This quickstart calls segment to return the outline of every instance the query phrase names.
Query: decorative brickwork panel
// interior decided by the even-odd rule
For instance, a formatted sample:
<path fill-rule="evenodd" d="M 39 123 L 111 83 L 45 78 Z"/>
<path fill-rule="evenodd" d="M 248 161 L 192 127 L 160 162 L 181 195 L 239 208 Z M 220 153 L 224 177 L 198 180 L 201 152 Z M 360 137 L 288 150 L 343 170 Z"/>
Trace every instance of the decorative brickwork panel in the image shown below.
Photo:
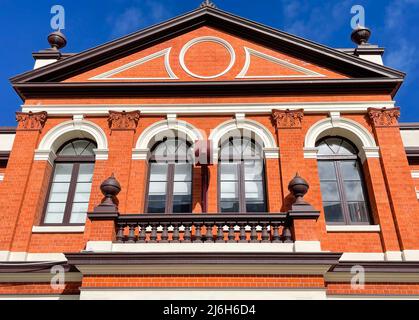
<path fill-rule="evenodd" d="M 273 110 L 272 113 L 272 120 L 274 125 L 277 129 L 282 128 L 301 128 L 302 121 L 304 116 L 304 109 L 292 110 L 286 109 L 288 110 Z"/>
<path fill-rule="evenodd" d="M 368 114 L 370 118 L 370 119 L 375 127 L 386 127 L 397 126 L 398 124 L 398 119 L 400 116 L 400 108 L 394 108 L 390 109 L 384 108 L 383 109 L 369 108 L 368 110 Z"/>
<path fill-rule="evenodd" d="M 21 112 L 16 112 L 16 120 L 18 123 L 18 125 L 17 129 L 20 130 L 41 130 L 43 127 L 47 119 L 47 112 L 42 111 L 44 112 L 37 112 L 35 113 L 31 112 L 27 113 Z"/>
<path fill-rule="evenodd" d="M 128 112 L 124 111 L 120 112 L 114 111 L 109 111 L 109 116 L 108 121 L 109 125 L 112 130 L 135 130 L 137 127 L 140 117 L 140 111 L 136 111 Z"/>

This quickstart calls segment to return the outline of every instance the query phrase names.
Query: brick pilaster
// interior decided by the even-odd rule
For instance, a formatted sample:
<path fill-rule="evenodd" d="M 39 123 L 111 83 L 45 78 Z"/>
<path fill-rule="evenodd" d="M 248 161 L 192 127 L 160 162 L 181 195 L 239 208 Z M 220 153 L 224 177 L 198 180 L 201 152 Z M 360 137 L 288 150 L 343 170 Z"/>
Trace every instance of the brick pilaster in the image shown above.
<path fill-rule="evenodd" d="M 280 154 L 280 165 L 282 192 L 282 206 L 281 211 L 289 211 L 295 199 L 288 190 L 288 184 L 293 179 L 297 172 L 302 176 L 309 173 L 305 169 L 305 165 L 303 149 L 304 145 L 304 133 L 302 129 L 302 123 L 304 115 L 304 110 L 301 109 L 297 110 L 272 110 L 272 121 L 276 128 L 277 138 Z M 294 236 L 296 241 L 318 241 L 320 238 L 318 223 L 313 219 L 294 220 Z"/>
<path fill-rule="evenodd" d="M 28 183 L 34 159 L 34 152 L 38 144 L 41 130 L 44 126 L 47 116 L 47 112 L 31 113 L 16 112 L 16 119 L 18 122 L 17 130 L 13 146 L 0 191 L 0 250 L 10 250 L 12 241 L 16 228 L 19 214 L 23 207 L 23 200 L 25 195 L 28 191 Z"/>
<path fill-rule="evenodd" d="M 381 159 L 381 163 L 387 188 L 396 228 L 402 250 L 415 250 L 419 249 L 419 204 L 417 200 L 414 186 L 399 129 L 398 124 L 398 118 L 400 114 L 399 108 L 387 109 L 375 109 L 371 108 L 368 113 L 374 130 L 375 137 L 380 148 Z"/>

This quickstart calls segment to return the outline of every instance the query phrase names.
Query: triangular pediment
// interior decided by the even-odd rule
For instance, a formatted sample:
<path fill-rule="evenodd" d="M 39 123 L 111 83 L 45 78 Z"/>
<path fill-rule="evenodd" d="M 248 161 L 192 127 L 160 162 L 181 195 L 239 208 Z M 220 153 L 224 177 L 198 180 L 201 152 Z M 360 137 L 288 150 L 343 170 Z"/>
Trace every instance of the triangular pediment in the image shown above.
<path fill-rule="evenodd" d="M 204 7 L 170 20 L 91 49 L 64 58 L 52 64 L 16 76 L 11 79 L 14 87 L 23 98 L 28 91 L 34 92 L 41 83 L 49 83 L 49 90 L 59 84 L 78 83 L 77 88 L 82 88 L 80 83 L 93 84 L 99 91 L 99 83 L 106 83 L 106 87 L 110 88 L 112 83 L 131 82 L 139 83 L 152 82 L 167 83 L 200 82 L 217 82 L 232 81 L 242 83 L 249 81 L 278 81 L 290 86 L 289 81 L 301 82 L 307 80 L 313 83 L 329 80 L 378 79 L 385 82 L 386 90 L 396 90 L 405 76 L 402 72 L 361 59 L 353 55 L 258 24 L 215 8 Z"/>

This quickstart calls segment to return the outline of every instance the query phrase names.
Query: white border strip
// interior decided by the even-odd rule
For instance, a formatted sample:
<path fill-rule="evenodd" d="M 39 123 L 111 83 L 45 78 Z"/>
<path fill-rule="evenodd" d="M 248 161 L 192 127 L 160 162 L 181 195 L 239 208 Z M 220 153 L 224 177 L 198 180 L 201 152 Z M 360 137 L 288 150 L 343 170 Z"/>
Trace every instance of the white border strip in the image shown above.
<path fill-rule="evenodd" d="M 179 79 L 174 73 L 170 66 L 170 62 L 169 60 L 171 48 L 168 48 L 139 59 L 124 65 L 101 74 L 93 77 L 87 80 L 156 80 Z M 168 77 L 111 77 L 116 74 L 117 74 L 155 59 L 160 57 L 164 55 L 164 64 L 167 74 L 168 72 Z"/>
<path fill-rule="evenodd" d="M 272 56 L 255 50 L 244 46 L 245 54 L 245 63 L 243 68 L 240 72 L 235 78 L 304 78 L 311 77 L 309 78 L 318 77 L 325 77 L 325 75 L 316 72 L 289 62 Z M 271 62 L 278 65 L 288 68 L 300 73 L 303 73 L 303 75 L 281 75 L 271 76 L 273 75 L 265 76 L 248 76 L 246 75 L 250 66 L 251 60 L 252 55 Z"/>
<path fill-rule="evenodd" d="M 80 113 L 92 115 L 108 115 L 109 110 L 118 111 L 132 111 L 139 110 L 143 114 L 155 115 L 178 114 L 202 114 L 206 115 L 211 114 L 224 114 L 233 115 L 237 113 L 256 114 L 267 114 L 272 112 L 272 109 L 286 110 L 287 109 L 304 109 L 304 113 L 318 113 L 343 112 L 348 113 L 367 112 L 367 108 L 391 108 L 395 106 L 395 101 L 374 101 L 366 102 L 360 101 L 358 102 L 313 102 L 267 103 L 253 103 L 247 104 L 243 103 L 221 104 L 214 103 L 202 104 L 73 104 L 21 105 L 22 112 L 31 112 L 48 111 L 48 115 L 72 115 L 76 113 Z"/>
<path fill-rule="evenodd" d="M 339 225 L 327 225 L 326 227 L 326 231 L 329 232 L 380 232 L 381 230 L 380 225 L 358 225 L 343 225 L 345 226 Z"/>
<path fill-rule="evenodd" d="M 417 179 L 419 179 L 419 170 L 412 170 L 411 172 L 412 178 Z"/>
<path fill-rule="evenodd" d="M 85 229 L 85 226 L 33 226 L 32 231 L 32 233 L 83 233 Z"/>

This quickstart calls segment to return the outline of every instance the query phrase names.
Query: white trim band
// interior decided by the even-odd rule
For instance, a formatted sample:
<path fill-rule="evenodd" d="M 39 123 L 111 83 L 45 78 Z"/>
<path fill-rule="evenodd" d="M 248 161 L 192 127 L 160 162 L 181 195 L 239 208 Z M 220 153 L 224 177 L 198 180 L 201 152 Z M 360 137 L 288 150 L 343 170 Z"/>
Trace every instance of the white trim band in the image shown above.
<path fill-rule="evenodd" d="M 114 104 L 110 103 L 106 104 L 63 104 L 33 105 L 29 104 L 21 106 L 23 112 L 34 112 L 47 111 L 49 115 L 71 115 L 75 113 L 80 113 L 92 115 L 108 115 L 110 110 L 115 111 L 134 111 L 139 110 L 142 114 L 157 115 L 164 115 L 169 113 L 173 113 L 185 115 L 203 114 L 204 115 L 213 114 L 232 115 L 236 113 L 257 114 L 268 114 L 272 112 L 272 109 L 284 110 L 289 109 L 304 109 L 304 114 L 313 113 L 322 113 L 339 112 L 352 113 L 367 112 L 368 108 L 392 108 L 396 105 L 394 101 L 355 101 L 353 102 L 288 102 L 278 103 L 274 102 L 258 103 L 240 103 L 222 104 L 218 103 L 198 104 Z"/>
<path fill-rule="evenodd" d="M 329 232 L 380 232 L 381 230 L 380 225 L 326 225 L 326 231 Z"/>
<path fill-rule="evenodd" d="M 83 233 L 85 229 L 85 226 L 33 226 L 32 231 L 32 233 Z"/>

